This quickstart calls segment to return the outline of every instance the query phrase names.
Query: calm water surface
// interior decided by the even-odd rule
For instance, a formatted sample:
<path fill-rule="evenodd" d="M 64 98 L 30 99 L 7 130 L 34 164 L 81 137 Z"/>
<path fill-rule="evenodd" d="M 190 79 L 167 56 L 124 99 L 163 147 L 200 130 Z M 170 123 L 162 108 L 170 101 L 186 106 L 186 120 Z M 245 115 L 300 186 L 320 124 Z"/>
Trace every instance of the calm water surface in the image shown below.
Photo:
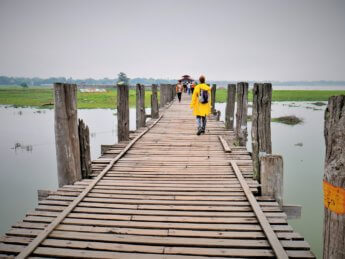
<path fill-rule="evenodd" d="M 0 168 L 1 179 L 0 186 L 0 235 L 7 231 L 13 223 L 21 219 L 26 212 L 31 210 L 37 205 L 37 189 L 46 189 L 55 190 L 57 186 L 56 163 L 54 133 L 54 111 L 28 108 L 5 108 L 3 105 L 0 109 L 0 116 L 2 123 L 0 130 L 0 155 L 1 159 Z M 322 243 L 323 209 L 322 202 L 322 181 L 324 157 L 323 120 L 324 106 L 319 107 L 305 102 L 286 102 L 272 104 L 272 117 L 287 115 L 295 115 L 304 119 L 304 124 L 292 126 L 276 123 L 272 123 L 272 133 L 273 153 L 283 155 L 284 161 L 284 200 L 286 204 L 299 204 L 303 206 L 301 220 L 290 220 L 290 224 L 294 227 L 296 231 L 302 234 L 311 245 L 314 253 L 321 259 Z M 95 109 L 91 110 L 78 110 L 78 116 L 83 119 L 90 128 L 91 136 L 91 150 L 92 160 L 100 156 L 100 145 L 116 143 L 116 111 L 108 109 Z M 130 129 L 135 130 L 135 109 L 130 110 Z M 223 121 L 224 117 L 225 104 L 217 104 L 216 108 L 221 110 Z M 249 134 L 251 125 L 249 122 Z M 247 149 L 251 149 L 250 144 Z"/>

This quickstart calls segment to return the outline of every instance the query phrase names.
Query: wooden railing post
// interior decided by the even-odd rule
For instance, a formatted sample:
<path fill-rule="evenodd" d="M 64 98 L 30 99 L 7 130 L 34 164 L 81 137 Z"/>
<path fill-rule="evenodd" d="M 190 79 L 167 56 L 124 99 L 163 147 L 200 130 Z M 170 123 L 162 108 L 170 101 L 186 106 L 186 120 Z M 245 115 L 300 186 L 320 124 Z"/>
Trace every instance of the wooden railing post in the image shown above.
<path fill-rule="evenodd" d="M 226 129 L 233 130 L 234 130 L 234 112 L 235 108 L 236 92 L 236 85 L 234 84 L 228 84 L 227 93 L 226 114 L 225 112 L 225 125 Z"/>
<path fill-rule="evenodd" d="M 213 84 L 211 88 L 211 113 L 215 115 L 216 115 L 215 102 L 216 104 L 216 84 Z"/>
<path fill-rule="evenodd" d="M 164 84 L 160 84 L 160 106 L 161 108 L 164 107 L 165 103 L 165 86 Z"/>
<path fill-rule="evenodd" d="M 172 85 L 168 84 L 166 86 L 166 104 L 170 102 L 171 100 L 171 94 L 170 89 L 171 91 L 171 86 Z"/>
<path fill-rule="evenodd" d="M 324 220 L 323 243 L 323 259 L 336 258 L 345 258 L 345 202 L 345 118 L 345 95 L 333 96 L 329 98 L 327 107 L 325 111 L 325 117 L 324 132 L 326 148 L 324 172 L 323 184 L 324 200 Z"/>
<path fill-rule="evenodd" d="M 146 123 L 145 104 L 145 86 L 143 85 L 137 84 L 136 87 L 136 129 L 138 129 L 142 127 L 145 127 Z"/>
<path fill-rule="evenodd" d="M 124 141 L 128 141 L 129 139 L 129 96 L 128 85 L 121 84 L 117 84 L 117 115 L 118 123 L 117 121 L 118 133 L 118 142 Z"/>
<path fill-rule="evenodd" d="M 151 117 L 152 119 L 160 117 L 159 116 L 159 108 L 158 101 L 157 86 L 158 85 L 154 84 L 152 86 L 151 104 Z"/>
<path fill-rule="evenodd" d="M 260 158 L 261 170 L 260 183 L 261 181 L 261 196 L 270 196 L 275 198 L 281 208 L 283 208 L 283 160 L 282 156 L 278 155 L 265 155 Z"/>
<path fill-rule="evenodd" d="M 176 95 L 176 85 L 175 84 L 172 86 L 173 90 L 173 101 L 175 99 Z"/>
<path fill-rule="evenodd" d="M 57 162 L 58 182 L 59 188 L 67 184 L 71 184 L 81 179 L 80 150 L 79 143 L 77 119 L 77 102 L 76 104 L 77 86 L 73 84 L 55 83 L 54 86 L 55 112 L 55 134 L 56 150 Z"/>
<path fill-rule="evenodd" d="M 248 83 L 246 82 L 241 82 L 237 84 L 237 101 L 236 122 L 236 135 L 237 141 L 240 146 L 245 146 L 247 141 L 247 120 L 248 98 Z"/>
<path fill-rule="evenodd" d="M 171 102 L 172 98 L 172 95 L 171 84 L 168 84 L 167 87 L 167 103 Z"/>
<path fill-rule="evenodd" d="M 272 153 L 271 132 L 271 111 L 272 89 L 272 85 L 269 83 L 266 84 L 256 83 L 255 82 L 253 90 L 253 97 L 252 120 L 252 126 L 251 130 L 252 142 L 252 149 L 253 171 L 253 178 L 258 181 L 260 181 L 260 156 L 263 155 Z"/>
<path fill-rule="evenodd" d="M 90 142 L 89 127 L 86 125 L 82 119 L 79 119 L 78 122 L 79 143 L 80 145 L 80 155 L 81 171 L 82 177 L 83 179 L 87 179 L 91 178 L 92 169 L 91 166 L 91 161 Z"/>
<path fill-rule="evenodd" d="M 170 99 L 171 103 L 173 100 L 175 95 L 174 94 L 174 88 L 175 88 L 173 84 L 171 84 L 170 87 Z"/>

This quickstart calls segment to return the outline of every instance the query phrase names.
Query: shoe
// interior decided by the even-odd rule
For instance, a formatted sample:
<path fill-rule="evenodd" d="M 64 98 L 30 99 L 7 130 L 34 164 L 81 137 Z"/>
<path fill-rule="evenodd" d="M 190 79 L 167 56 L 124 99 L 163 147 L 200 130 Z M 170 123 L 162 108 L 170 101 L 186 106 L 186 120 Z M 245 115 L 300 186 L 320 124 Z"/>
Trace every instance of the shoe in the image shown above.
<path fill-rule="evenodd" d="M 197 131 L 197 135 L 200 135 L 202 133 L 202 129 L 200 129 Z"/>
<path fill-rule="evenodd" d="M 202 129 L 201 132 L 203 134 L 205 134 L 205 129 Z"/>

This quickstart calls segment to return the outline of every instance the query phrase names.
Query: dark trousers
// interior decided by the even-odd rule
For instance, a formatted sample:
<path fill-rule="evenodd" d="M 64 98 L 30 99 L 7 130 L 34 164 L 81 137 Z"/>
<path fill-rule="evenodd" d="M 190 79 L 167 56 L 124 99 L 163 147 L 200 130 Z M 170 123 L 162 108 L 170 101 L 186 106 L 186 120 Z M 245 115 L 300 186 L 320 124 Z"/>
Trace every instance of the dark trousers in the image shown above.
<path fill-rule="evenodd" d="M 206 123 L 207 121 L 206 116 L 196 116 L 197 126 L 198 124 L 198 130 L 200 130 L 200 129 L 204 131 L 205 131 L 206 127 Z"/>
<path fill-rule="evenodd" d="M 181 99 L 182 93 L 180 92 L 179 93 L 178 91 L 177 96 L 180 103 Z"/>

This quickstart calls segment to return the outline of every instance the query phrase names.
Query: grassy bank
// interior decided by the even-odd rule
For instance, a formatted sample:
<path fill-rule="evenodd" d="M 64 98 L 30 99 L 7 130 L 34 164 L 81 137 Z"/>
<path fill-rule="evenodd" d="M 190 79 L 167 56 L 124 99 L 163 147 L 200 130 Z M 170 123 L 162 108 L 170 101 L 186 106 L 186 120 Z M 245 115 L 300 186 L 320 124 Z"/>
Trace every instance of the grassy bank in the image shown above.
<path fill-rule="evenodd" d="M 330 96 L 339 95 L 345 95 L 345 91 L 341 90 L 274 90 L 272 94 L 272 101 L 323 101 L 327 101 Z M 227 90 L 225 89 L 221 89 L 217 90 L 217 102 L 225 102 L 226 100 L 227 94 Z M 252 91 L 249 91 L 248 97 L 249 101 L 253 101 Z"/>
<path fill-rule="evenodd" d="M 54 102 L 53 91 L 52 89 L 32 88 L 28 89 L 16 88 L 0 88 L 0 105 L 9 105 L 17 107 L 24 107 L 29 106 L 43 108 L 52 108 Z M 111 89 L 106 92 L 100 93 L 86 93 L 78 92 L 77 97 L 78 108 L 84 109 L 105 108 L 112 108 L 116 107 L 117 93 L 116 89 Z M 135 103 L 136 95 L 135 90 L 129 90 L 129 103 L 130 107 L 135 107 Z M 145 101 L 146 107 L 150 107 L 150 99 L 151 91 L 145 91 Z"/>
<path fill-rule="evenodd" d="M 44 108 L 49 108 L 53 107 L 53 90 L 44 88 L 30 88 L 26 89 L 20 88 L 8 88 L 0 87 L 0 105 L 8 105 L 20 107 L 30 106 Z M 345 94 L 345 91 L 334 91 L 306 90 L 278 90 L 273 92 L 273 101 L 327 101 L 330 96 L 335 95 Z M 78 97 L 78 108 L 112 108 L 116 107 L 117 92 L 114 88 L 104 93 L 84 93 L 78 92 L 77 99 Z M 216 99 L 217 102 L 225 102 L 226 100 L 227 93 L 226 89 L 218 89 Z M 131 107 L 135 107 L 135 90 L 130 90 L 129 93 L 130 96 L 129 103 Z M 150 99 L 151 91 L 146 91 L 145 96 L 145 103 L 148 108 L 150 105 Z M 249 95 L 249 101 L 252 101 L 252 93 L 250 90 Z"/>

